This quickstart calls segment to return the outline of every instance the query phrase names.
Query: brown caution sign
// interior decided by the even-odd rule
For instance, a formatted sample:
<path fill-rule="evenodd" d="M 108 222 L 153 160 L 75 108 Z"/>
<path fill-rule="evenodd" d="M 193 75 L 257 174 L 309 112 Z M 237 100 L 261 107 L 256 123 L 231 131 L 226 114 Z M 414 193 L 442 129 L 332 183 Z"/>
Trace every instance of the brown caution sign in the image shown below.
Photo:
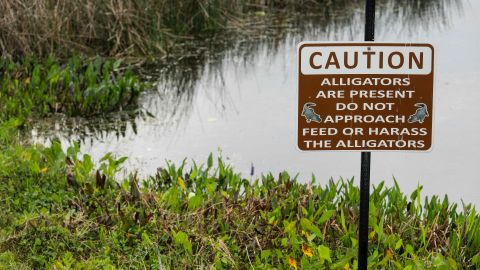
<path fill-rule="evenodd" d="M 298 48 L 299 56 L 298 132 L 298 148 L 305 151 L 316 150 L 352 150 L 365 151 L 388 150 L 408 150 L 425 151 L 430 149 L 432 145 L 434 52 L 433 46 L 426 44 L 354 43 L 301 43 Z"/>

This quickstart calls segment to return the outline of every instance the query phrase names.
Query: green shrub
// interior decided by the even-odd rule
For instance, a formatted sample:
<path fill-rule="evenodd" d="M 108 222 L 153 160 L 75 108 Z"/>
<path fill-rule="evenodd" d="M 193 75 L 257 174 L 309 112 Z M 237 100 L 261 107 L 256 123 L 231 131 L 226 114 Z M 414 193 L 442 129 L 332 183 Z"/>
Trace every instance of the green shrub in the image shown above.
<path fill-rule="evenodd" d="M 87 116 L 125 109 L 135 104 L 135 100 L 141 91 L 148 87 L 148 83 L 142 83 L 136 75 L 129 69 L 120 69 L 121 61 L 115 61 L 98 58 L 91 60 L 78 57 L 72 57 L 63 63 L 51 57 L 43 61 L 38 61 L 32 58 L 26 58 L 21 62 L 13 62 L 4 58 L 0 60 L 0 119 L 7 119 L 13 117 L 43 117 L 55 113 L 63 113 L 69 116 Z"/>
<path fill-rule="evenodd" d="M 36 268 L 64 269 L 75 268 L 91 269 L 100 267 L 104 269 L 121 268 L 173 269 L 200 268 L 223 269 L 247 268 L 264 269 L 356 269 L 359 196 L 359 189 L 352 180 L 330 181 L 324 185 L 316 184 L 314 177 L 309 184 L 302 184 L 285 172 L 276 177 L 270 174 L 249 180 L 237 173 L 220 158 L 215 162 L 211 155 L 204 166 L 182 164 L 178 167 L 172 164 L 158 170 L 155 175 L 140 180 L 134 172 L 124 179 L 119 176 L 124 158 L 117 159 L 109 154 L 97 163 L 87 155 L 80 155 L 77 143 L 64 152 L 59 143 L 54 141 L 51 147 L 19 145 L 4 125 L 1 129 L 0 178 L 0 269 L 15 265 Z M 421 187 L 408 196 L 401 191 L 398 185 L 388 188 L 382 183 L 374 188 L 370 200 L 369 269 L 474 269 L 479 266 L 480 234 L 480 218 L 473 205 L 464 205 L 459 209 L 445 197 L 442 201 L 436 196 L 422 200 Z"/>

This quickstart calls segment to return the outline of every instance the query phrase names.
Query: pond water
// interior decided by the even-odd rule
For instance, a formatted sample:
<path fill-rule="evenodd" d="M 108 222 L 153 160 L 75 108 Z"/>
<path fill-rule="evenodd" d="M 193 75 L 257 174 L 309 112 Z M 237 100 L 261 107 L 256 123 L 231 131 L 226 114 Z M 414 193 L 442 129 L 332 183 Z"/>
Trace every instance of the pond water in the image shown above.
<path fill-rule="evenodd" d="M 55 128 L 46 133 L 40 126 L 33 131 L 34 138 L 41 141 L 54 135 L 63 138 L 64 142 L 76 136 L 82 139 L 82 150 L 98 159 L 107 152 L 130 157 L 126 165 L 147 175 L 153 173 L 168 160 L 178 163 L 186 158 L 204 162 L 210 153 L 220 154 L 242 173 L 249 175 L 253 166 L 255 175 L 268 172 L 276 174 L 284 170 L 294 174 L 299 173 L 300 181 L 309 181 L 313 172 L 318 182 L 324 183 L 330 179 L 360 177 L 360 152 L 299 152 L 296 148 L 297 45 L 301 40 L 336 41 L 363 41 L 363 4 L 350 1 L 335 1 L 343 4 L 329 6 L 313 16 L 274 16 L 276 27 L 269 27 L 253 21 L 238 34 L 214 37 L 206 41 L 195 43 L 184 56 L 164 59 L 150 75 L 158 77 L 157 89 L 142 96 L 139 103 L 155 117 L 117 117 L 78 121 L 56 119 Z M 413 191 L 420 182 L 424 187 L 423 195 L 448 194 L 450 199 L 480 204 L 480 52 L 480 1 L 386 1 L 378 1 L 376 33 L 376 41 L 393 42 L 422 42 L 434 44 L 436 54 L 434 136 L 433 149 L 426 153 L 390 152 L 372 152 L 372 183 L 377 184 L 384 179 L 391 186 L 394 177 L 405 191 Z"/>

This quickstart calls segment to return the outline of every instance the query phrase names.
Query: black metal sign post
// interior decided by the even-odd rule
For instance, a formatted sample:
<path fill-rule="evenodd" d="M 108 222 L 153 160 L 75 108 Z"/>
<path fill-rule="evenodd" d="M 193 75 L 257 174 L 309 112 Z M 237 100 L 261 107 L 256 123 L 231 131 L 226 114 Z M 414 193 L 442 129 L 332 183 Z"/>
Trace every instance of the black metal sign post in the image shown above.
<path fill-rule="evenodd" d="M 360 199 L 359 235 L 358 264 L 358 270 L 367 270 L 368 260 L 368 230 L 369 208 L 370 175 L 371 152 L 361 152 L 361 166 Z M 374 41 L 375 27 L 375 0 L 366 0 L 365 29 L 365 41 Z"/>

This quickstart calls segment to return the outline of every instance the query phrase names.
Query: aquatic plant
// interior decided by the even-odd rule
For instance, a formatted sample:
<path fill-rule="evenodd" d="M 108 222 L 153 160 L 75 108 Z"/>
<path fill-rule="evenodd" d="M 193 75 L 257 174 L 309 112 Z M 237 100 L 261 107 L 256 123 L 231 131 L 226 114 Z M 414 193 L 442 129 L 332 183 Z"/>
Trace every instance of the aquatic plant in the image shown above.
<path fill-rule="evenodd" d="M 5 58 L 0 59 L 0 119 L 7 119 L 11 117 L 40 117 L 55 113 L 61 113 L 71 116 L 87 116 L 125 109 L 135 104 L 135 100 L 141 91 L 148 87 L 148 83 L 140 82 L 138 77 L 127 67 L 121 67 L 122 62 L 99 58 L 89 59 L 78 57 L 71 57 L 67 61 L 61 62 L 51 57 L 41 61 L 28 56 L 20 62 L 14 62 Z"/>
<path fill-rule="evenodd" d="M 12 119 L 0 126 L 0 257 L 0 269 L 31 268 L 68 269 L 72 268 L 195 269 L 356 269 L 359 191 L 353 180 L 328 181 L 318 185 L 313 175 L 309 183 L 304 184 L 284 171 L 276 177 L 270 174 L 255 178 L 240 175 L 220 157 L 216 159 L 210 154 L 205 165 L 182 163 L 178 165 L 171 164 L 159 169 L 155 175 L 141 179 L 133 172 L 122 178 L 122 164 L 127 158 L 116 158 L 109 154 L 96 163 L 89 155 L 80 154 L 78 144 L 74 144 L 65 151 L 56 140 L 49 147 L 20 144 L 12 134 L 19 122 Z M 388 188 L 382 183 L 374 187 L 371 195 L 369 269 L 477 269 L 480 265 L 480 218 L 474 206 L 467 204 L 458 205 L 436 196 L 422 199 L 420 186 L 409 195 L 402 192 L 397 184 Z"/>

